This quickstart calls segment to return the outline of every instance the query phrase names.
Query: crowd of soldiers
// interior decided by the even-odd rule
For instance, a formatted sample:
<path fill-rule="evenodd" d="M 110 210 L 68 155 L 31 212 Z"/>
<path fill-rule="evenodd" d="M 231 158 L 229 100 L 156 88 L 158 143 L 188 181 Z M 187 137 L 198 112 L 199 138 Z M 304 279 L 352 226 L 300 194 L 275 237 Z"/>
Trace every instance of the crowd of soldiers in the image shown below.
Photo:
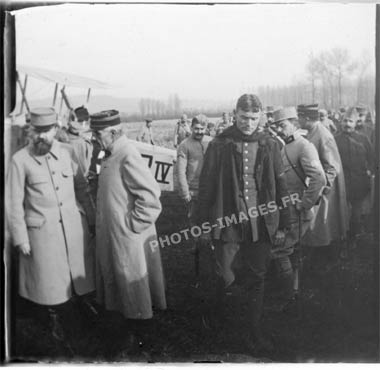
<path fill-rule="evenodd" d="M 274 345 L 262 330 L 261 321 L 263 310 L 265 279 L 270 261 L 276 268 L 281 286 L 281 296 L 276 308 L 281 311 L 291 310 L 297 301 L 300 275 L 301 245 L 307 249 L 313 269 L 320 273 L 343 252 L 342 245 L 354 249 L 362 233 L 371 231 L 368 221 L 372 210 L 371 189 L 374 173 L 373 147 L 374 125 L 369 110 L 361 106 L 341 110 L 340 116 L 319 109 L 318 104 L 263 109 L 260 98 L 252 94 L 244 94 L 237 101 L 232 120 L 227 112 L 215 126 L 203 113 L 193 117 L 190 126 L 184 114 L 175 126 L 173 141 L 177 152 L 178 193 L 188 208 L 189 228 L 201 228 L 202 234 L 194 237 L 194 252 L 199 254 L 201 246 L 211 246 L 215 257 L 216 284 L 215 301 L 204 313 L 202 321 L 206 327 L 220 328 L 224 323 L 226 300 L 242 282 L 237 278 L 244 275 L 244 285 L 249 301 L 249 319 L 242 340 L 245 349 L 253 353 L 270 352 Z M 58 340 L 66 340 L 59 309 L 66 301 L 74 299 L 86 317 L 96 320 L 106 311 L 119 311 L 125 319 L 121 328 L 139 343 L 140 326 L 153 317 L 153 309 L 166 309 L 164 276 L 159 248 L 152 248 L 158 241 L 155 223 L 162 209 L 159 186 L 133 143 L 124 133 L 118 110 L 109 110 L 90 115 L 85 107 L 80 107 L 72 112 L 66 131 L 60 130 L 57 115 L 53 108 L 34 109 L 31 113 L 28 133 L 29 143 L 12 157 L 7 183 L 10 196 L 7 202 L 7 217 L 12 243 L 19 250 L 19 296 L 45 308 L 52 335 Z M 150 118 L 137 138 L 154 145 Z M 236 266 L 246 270 L 246 275 L 237 274 Z"/>

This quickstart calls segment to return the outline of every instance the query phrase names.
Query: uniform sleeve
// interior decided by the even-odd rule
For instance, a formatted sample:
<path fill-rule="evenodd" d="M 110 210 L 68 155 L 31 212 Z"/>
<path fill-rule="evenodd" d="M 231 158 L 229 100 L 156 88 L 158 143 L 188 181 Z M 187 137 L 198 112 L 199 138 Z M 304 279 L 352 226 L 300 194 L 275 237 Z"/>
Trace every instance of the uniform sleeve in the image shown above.
<path fill-rule="evenodd" d="M 176 148 L 178 144 L 178 122 L 175 126 L 174 130 L 173 139 L 174 147 Z"/>
<path fill-rule="evenodd" d="M 76 161 L 75 153 L 72 151 L 71 160 L 71 165 L 73 170 L 74 176 L 74 189 L 77 200 L 83 208 L 86 214 L 88 225 L 95 225 L 95 209 L 94 202 L 91 198 L 88 182 L 82 169 Z"/>
<path fill-rule="evenodd" d="M 273 158 L 274 172 L 276 184 L 276 201 L 279 206 L 281 206 L 280 213 L 279 228 L 282 229 L 286 227 L 290 227 L 290 222 L 289 211 L 288 207 L 282 207 L 282 200 L 289 196 L 288 188 L 286 180 L 282 158 L 280 148 L 280 144 L 275 140 L 271 139 L 273 145 L 272 149 L 273 153 Z"/>
<path fill-rule="evenodd" d="M 182 199 L 186 199 L 189 195 L 189 186 L 187 182 L 187 178 L 186 173 L 187 173 L 188 153 L 188 149 L 184 142 L 179 145 L 177 152 L 177 174 L 179 185 L 179 192 L 180 196 Z"/>
<path fill-rule="evenodd" d="M 143 141 L 144 135 L 145 135 L 144 130 L 144 128 L 140 129 L 140 130 L 136 137 L 136 141 Z"/>
<path fill-rule="evenodd" d="M 161 211 L 160 192 L 159 186 L 150 171 L 147 165 L 136 148 L 130 146 L 130 151 L 122 164 L 122 179 L 127 189 L 134 197 L 134 205 L 132 211 L 125 216 L 130 218 L 132 231 L 136 233 L 140 233 L 155 223 Z"/>
<path fill-rule="evenodd" d="M 11 163 L 10 169 L 7 180 L 7 187 L 9 190 L 10 198 L 6 200 L 6 207 L 8 224 L 13 246 L 17 246 L 23 243 L 29 243 L 29 239 L 25 219 L 24 201 L 25 195 L 25 181 L 26 175 L 23 165 L 13 159 Z"/>
<path fill-rule="evenodd" d="M 218 174 L 217 172 L 219 167 L 218 162 L 217 148 L 214 142 L 210 142 L 206 151 L 202 168 L 199 180 L 198 205 L 198 218 L 199 224 L 209 220 L 210 211 L 215 202 L 215 197 L 217 186 L 218 178 Z"/>
<path fill-rule="evenodd" d="M 329 122 L 330 129 L 333 134 L 336 134 L 337 132 L 337 128 L 333 121 L 331 119 Z"/>
<path fill-rule="evenodd" d="M 319 154 L 319 157 L 324 170 L 327 182 L 326 186 L 332 188 L 335 178 L 340 170 L 340 157 L 335 141 L 333 137 L 331 137 L 325 142 L 322 149 Z"/>
<path fill-rule="evenodd" d="M 85 140 L 85 171 L 84 175 L 87 176 L 88 174 L 91 163 L 93 152 L 93 146 L 90 140 Z"/>
<path fill-rule="evenodd" d="M 318 153 L 314 145 L 311 144 L 304 147 L 301 154 L 300 158 L 300 162 L 302 169 L 304 173 L 309 179 L 309 186 L 305 190 L 303 194 L 302 201 L 302 206 L 307 210 L 311 209 L 316 203 L 319 197 L 324 186 L 326 186 L 326 179 L 324 171 L 321 163 L 318 156 Z"/>
<path fill-rule="evenodd" d="M 366 153 L 367 169 L 373 173 L 374 171 L 374 153 L 373 148 L 370 141 L 367 137 L 368 136 L 364 136 L 363 141 Z"/>

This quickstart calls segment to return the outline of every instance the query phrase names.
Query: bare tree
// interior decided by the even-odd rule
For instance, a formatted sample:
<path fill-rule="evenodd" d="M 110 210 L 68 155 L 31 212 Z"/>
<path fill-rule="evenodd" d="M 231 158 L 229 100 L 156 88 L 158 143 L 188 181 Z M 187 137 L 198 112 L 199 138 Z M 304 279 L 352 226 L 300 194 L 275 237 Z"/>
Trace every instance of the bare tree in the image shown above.
<path fill-rule="evenodd" d="M 320 72 L 320 64 L 318 59 L 314 57 L 313 53 L 309 53 L 309 60 L 306 69 L 309 76 L 311 87 L 311 96 L 312 102 L 316 102 L 316 85 Z"/>
<path fill-rule="evenodd" d="M 362 54 L 362 55 L 358 63 L 357 73 L 357 80 L 356 99 L 358 104 L 364 98 L 362 98 L 365 88 L 364 84 L 366 75 L 368 70 L 372 63 L 372 58 L 368 51 L 367 51 Z"/>

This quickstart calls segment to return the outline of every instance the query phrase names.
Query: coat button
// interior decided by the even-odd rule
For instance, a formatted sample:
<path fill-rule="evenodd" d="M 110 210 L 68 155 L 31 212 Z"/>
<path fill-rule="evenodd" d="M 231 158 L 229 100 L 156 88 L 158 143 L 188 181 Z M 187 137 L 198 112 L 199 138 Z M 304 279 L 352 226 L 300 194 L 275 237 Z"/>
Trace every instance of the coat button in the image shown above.
<path fill-rule="evenodd" d="M 248 166 L 245 166 L 245 170 L 248 170 Z"/>
<path fill-rule="evenodd" d="M 59 189 L 58 185 L 55 189 L 58 191 Z"/>
<path fill-rule="evenodd" d="M 246 148 L 248 145 L 248 143 L 246 141 L 245 144 Z"/>
<path fill-rule="evenodd" d="M 55 173 L 55 171 L 52 171 L 52 175 L 56 174 Z"/>
<path fill-rule="evenodd" d="M 62 219 L 59 219 L 59 223 L 62 223 Z"/>
<path fill-rule="evenodd" d="M 245 161 L 248 162 L 248 158 L 245 158 Z"/>
<path fill-rule="evenodd" d="M 63 204 L 61 201 L 59 205 L 62 206 Z"/>
<path fill-rule="evenodd" d="M 250 198 L 247 196 L 244 198 L 247 200 Z"/>

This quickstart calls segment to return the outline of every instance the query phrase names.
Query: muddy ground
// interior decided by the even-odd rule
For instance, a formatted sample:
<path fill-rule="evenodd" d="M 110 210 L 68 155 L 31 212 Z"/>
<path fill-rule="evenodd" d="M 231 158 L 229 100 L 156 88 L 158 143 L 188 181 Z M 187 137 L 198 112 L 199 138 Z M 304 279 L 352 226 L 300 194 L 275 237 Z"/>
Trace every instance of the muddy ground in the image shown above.
<path fill-rule="evenodd" d="M 166 276 L 168 308 L 165 312 L 155 312 L 154 318 L 142 333 L 143 345 L 137 349 L 130 346 L 126 332 L 120 330 L 121 317 L 117 314 L 109 313 L 97 323 L 88 322 L 69 302 L 64 309 L 65 325 L 68 339 L 67 343 L 58 342 L 52 338 L 44 319 L 39 319 L 34 308 L 18 299 L 12 308 L 13 320 L 11 347 L 11 361 L 34 362 L 115 362 L 184 362 L 204 361 L 227 362 L 267 361 L 272 362 L 373 362 L 378 361 L 379 328 L 378 321 L 379 308 L 377 295 L 378 287 L 374 272 L 374 248 L 378 248 L 371 234 L 362 235 L 356 248 L 345 258 L 325 269 L 320 275 L 304 270 L 302 277 L 303 286 L 300 312 L 281 313 L 266 309 L 263 322 L 264 330 L 270 334 L 275 344 L 275 351 L 265 354 L 251 353 L 244 345 L 243 340 L 246 330 L 247 300 L 243 290 L 228 302 L 226 319 L 217 330 L 210 330 L 202 321 L 202 313 L 213 303 L 215 277 L 213 271 L 213 254 L 211 249 L 205 247 L 201 252 L 201 286 L 194 287 L 194 257 L 190 243 L 184 243 L 162 249 L 162 258 Z M 164 196 L 163 201 L 165 208 L 157 224 L 160 235 L 180 230 L 185 223 L 184 207 L 176 196 Z M 269 275 L 267 287 L 267 307 L 276 288 L 274 277 Z"/>

